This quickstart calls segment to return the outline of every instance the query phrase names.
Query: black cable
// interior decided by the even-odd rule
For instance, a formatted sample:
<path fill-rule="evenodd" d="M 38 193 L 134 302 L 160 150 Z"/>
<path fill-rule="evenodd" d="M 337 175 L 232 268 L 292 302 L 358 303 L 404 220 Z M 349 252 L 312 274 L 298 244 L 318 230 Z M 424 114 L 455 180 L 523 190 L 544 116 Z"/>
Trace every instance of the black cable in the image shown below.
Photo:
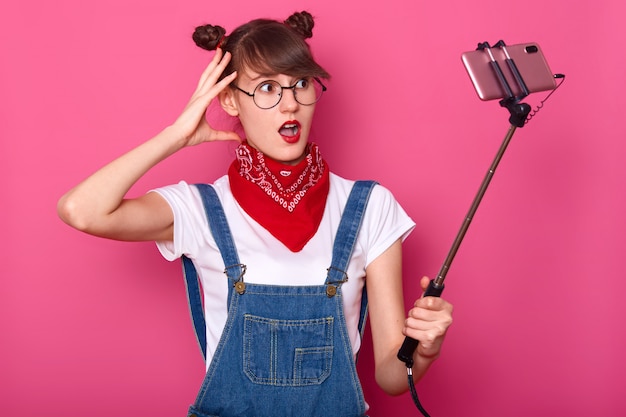
<path fill-rule="evenodd" d="M 533 111 L 531 111 L 525 121 L 525 124 L 529 122 L 539 111 L 543 108 L 544 104 L 557 89 L 561 86 L 565 79 L 565 75 L 563 74 L 555 74 L 553 78 L 560 79 L 560 81 L 557 85 L 536 107 Z"/>
<path fill-rule="evenodd" d="M 407 365 L 408 381 L 408 383 L 413 400 L 415 404 L 418 409 L 422 414 L 425 417 L 430 417 L 430 416 L 421 404 L 419 400 L 413 379 L 412 371 L 412 367 Z"/>

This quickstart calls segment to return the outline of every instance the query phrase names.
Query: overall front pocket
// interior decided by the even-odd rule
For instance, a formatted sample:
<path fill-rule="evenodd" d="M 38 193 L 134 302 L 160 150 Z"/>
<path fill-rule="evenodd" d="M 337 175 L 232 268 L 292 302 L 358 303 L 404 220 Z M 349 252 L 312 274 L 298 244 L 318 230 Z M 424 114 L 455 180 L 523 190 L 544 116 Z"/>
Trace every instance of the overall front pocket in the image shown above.
<path fill-rule="evenodd" d="M 252 382 L 259 384 L 282 386 L 301 386 L 321 384 L 330 375 L 332 362 L 333 348 L 333 328 L 334 318 L 330 317 L 302 320 L 279 320 L 255 316 L 246 314 L 244 318 L 243 352 L 244 356 L 244 372 Z"/>

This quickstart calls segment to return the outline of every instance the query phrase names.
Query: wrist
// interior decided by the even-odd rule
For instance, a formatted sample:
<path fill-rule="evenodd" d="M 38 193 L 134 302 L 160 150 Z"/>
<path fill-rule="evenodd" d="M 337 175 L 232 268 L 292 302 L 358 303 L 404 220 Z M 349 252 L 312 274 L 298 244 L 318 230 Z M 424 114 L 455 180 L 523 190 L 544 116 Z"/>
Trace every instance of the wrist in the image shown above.
<path fill-rule="evenodd" d="M 165 128 L 154 138 L 170 151 L 170 155 L 185 147 L 187 144 L 188 139 L 173 125 L 170 125 Z"/>

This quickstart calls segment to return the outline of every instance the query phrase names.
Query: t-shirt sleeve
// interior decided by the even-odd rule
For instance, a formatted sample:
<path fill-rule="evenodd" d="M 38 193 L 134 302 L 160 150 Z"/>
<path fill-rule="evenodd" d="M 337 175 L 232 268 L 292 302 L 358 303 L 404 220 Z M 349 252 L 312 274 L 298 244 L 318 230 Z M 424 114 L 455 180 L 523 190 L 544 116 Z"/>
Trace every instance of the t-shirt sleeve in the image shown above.
<path fill-rule="evenodd" d="M 177 184 L 155 189 L 150 191 L 160 194 L 168 203 L 173 211 L 174 219 L 174 234 L 173 241 L 164 241 L 156 242 L 157 247 L 165 259 L 172 261 L 177 259 L 184 255 L 194 258 L 199 249 L 207 238 L 208 222 L 205 215 L 201 198 L 197 188 L 183 181 Z"/>
<path fill-rule="evenodd" d="M 367 253 L 366 266 L 367 266 L 390 247 L 393 243 L 400 239 L 404 241 L 415 227 L 415 223 L 408 215 L 388 189 L 380 185 L 376 185 L 372 191 L 365 214 L 363 226 L 367 232 Z"/>

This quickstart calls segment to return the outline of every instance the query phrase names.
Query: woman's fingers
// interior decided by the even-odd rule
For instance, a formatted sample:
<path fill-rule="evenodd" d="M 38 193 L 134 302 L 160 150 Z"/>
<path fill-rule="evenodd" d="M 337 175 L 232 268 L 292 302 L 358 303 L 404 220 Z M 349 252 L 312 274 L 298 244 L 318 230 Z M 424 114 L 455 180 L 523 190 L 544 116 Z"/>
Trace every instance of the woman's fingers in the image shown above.
<path fill-rule="evenodd" d="M 226 75 L 222 80 L 218 81 L 224 70 L 230 61 L 230 53 L 223 54 L 219 49 L 201 76 L 196 90 L 190 99 L 185 108 L 174 124 L 180 128 L 182 133 L 187 139 L 187 146 L 195 145 L 204 142 L 216 140 L 241 140 L 235 132 L 216 131 L 206 122 L 206 111 L 211 103 L 237 76 L 236 72 Z"/>
<path fill-rule="evenodd" d="M 453 306 L 444 299 L 437 297 L 423 297 L 415 301 L 413 308 L 409 310 L 407 319 L 405 320 L 404 333 L 408 336 L 420 341 L 421 347 L 421 352 L 431 354 L 437 354 L 441 343 L 448 329 L 452 322 L 452 316 Z"/>
<path fill-rule="evenodd" d="M 224 84 L 222 82 L 218 83 L 217 81 L 224 71 L 231 59 L 231 55 L 229 52 L 223 53 L 221 49 L 218 49 L 212 60 L 202 74 L 200 78 L 196 92 L 200 94 L 205 94 L 216 85 Z"/>
<path fill-rule="evenodd" d="M 200 77 L 198 82 L 197 89 L 201 88 L 205 83 L 209 77 L 215 70 L 219 63 L 224 60 L 225 54 L 227 62 L 230 60 L 230 53 L 224 54 L 221 49 L 217 49 L 213 57 L 210 62 L 204 70 Z"/>

